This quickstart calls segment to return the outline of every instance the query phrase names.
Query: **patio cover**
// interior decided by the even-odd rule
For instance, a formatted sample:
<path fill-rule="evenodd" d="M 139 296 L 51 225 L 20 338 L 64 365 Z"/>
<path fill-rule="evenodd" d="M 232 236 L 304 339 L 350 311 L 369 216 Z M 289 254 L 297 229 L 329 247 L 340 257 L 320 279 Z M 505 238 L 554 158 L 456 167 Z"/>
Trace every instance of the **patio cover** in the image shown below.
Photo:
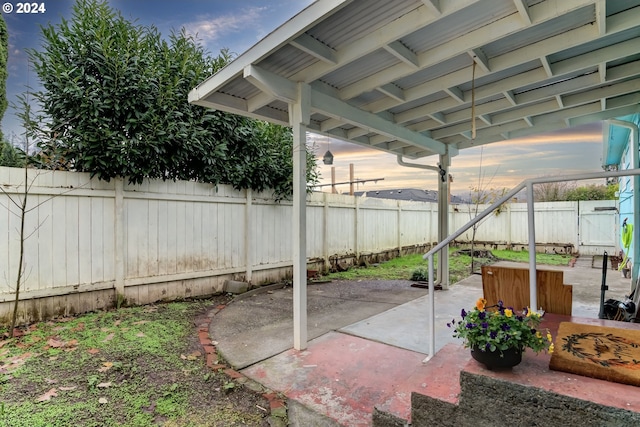
<path fill-rule="evenodd" d="M 190 92 L 190 103 L 293 127 L 294 141 L 294 348 L 306 348 L 305 140 L 307 132 L 332 137 L 397 155 L 399 160 L 436 157 L 446 176 L 452 158 L 462 149 L 636 113 L 640 111 L 640 0 L 317 0 Z M 447 236 L 448 227 L 445 214 L 439 220 L 439 239 Z M 438 180 L 440 194 L 447 195 L 448 180 Z M 439 211 L 447 212 L 446 196 L 440 199 Z"/>

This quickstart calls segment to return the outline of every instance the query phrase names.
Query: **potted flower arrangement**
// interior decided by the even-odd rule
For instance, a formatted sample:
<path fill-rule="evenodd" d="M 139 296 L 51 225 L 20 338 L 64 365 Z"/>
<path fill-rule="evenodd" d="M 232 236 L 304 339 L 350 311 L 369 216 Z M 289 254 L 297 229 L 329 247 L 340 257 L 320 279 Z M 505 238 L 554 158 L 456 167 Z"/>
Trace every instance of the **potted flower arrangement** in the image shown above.
<path fill-rule="evenodd" d="M 504 307 L 503 302 L 499 300 L 498 305 L 487 307 L 485 298 L 479 298 L 473 310 L 468 312 L 462 308 L 461 315 L 462 319 L 458 321 L 454 320 L 446 325 L 454 329 L 454 337 L 463 339 L 465 348 L 471 348 L 471 354 L 473 358 L 486 365 L 489 369 L 511 367 L 520 363 L 523 351 L 529 348 L 536 352 L 544 351 L 553 352 L 553 343 L 552 337 L 548 330 L 543 332 L 537 329 L 541 321 L 542 315 L 530 309 L 526 309 L 519 314 L 510 307 Z"/>

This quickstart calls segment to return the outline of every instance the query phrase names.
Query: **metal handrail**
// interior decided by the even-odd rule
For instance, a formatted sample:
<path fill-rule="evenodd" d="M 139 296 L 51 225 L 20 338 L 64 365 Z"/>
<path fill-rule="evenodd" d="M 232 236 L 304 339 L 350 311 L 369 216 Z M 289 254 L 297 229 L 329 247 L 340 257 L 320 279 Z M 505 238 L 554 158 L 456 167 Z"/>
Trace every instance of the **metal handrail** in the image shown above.
<path fill-rule="evenodd" d="M 530 304 L 533 308 L 537 306 L 536 259 L 535 255 L 535 230 L 533 200 L 533 185 L 545 183 L 583 180 L 616 177 L 633 176 L 640 176 L 640 168 L 617 171 L 608 171 L 568 175 L 560 177 L 545 177 L 531 178 L 523 181 L 492 204 L 485 210 L 423 255 L 423 259 L 428 261 L 429 304 L 430 314 L 430 343 L 429 354 L 424 362 L 430 360 L 435 354 L 435 290 L 433 272 L 433 256 L 451 242 L 487 216 L 526 187 L 528 208 L 529 244 Z"/>

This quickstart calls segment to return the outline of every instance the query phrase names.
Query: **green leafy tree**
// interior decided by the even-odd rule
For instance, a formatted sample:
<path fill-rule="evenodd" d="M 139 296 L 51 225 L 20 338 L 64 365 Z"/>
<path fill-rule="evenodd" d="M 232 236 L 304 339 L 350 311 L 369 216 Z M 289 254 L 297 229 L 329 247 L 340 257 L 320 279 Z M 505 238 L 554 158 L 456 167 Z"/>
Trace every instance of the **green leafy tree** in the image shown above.
<path fill-rule="evenodd" d="M 78 0 L 74 6 L 72 18 L 42 28 L 43 48 L 28 53 L 44 89 L 34 95 L 42 109 L 37 128 L 31 130 L 41 150 L 40 160 L 45 167 L 87 171 L 105 180 L 118 176 L 127 177 L 130 182 L 139 183 L 145 178 L 197 180 L 203 182 L 230 184 L 239 189 L 288 191 L 290 187 L 282 184 L 280 180 L 291 181 L 292 171 L 290 158 L 291 150 L 281 149 L 292 141 L 290 130 L 250 119 L 188 104 L 187 95 L 190 90 L 230 61 L 232 56 L 224 49 L 216 59 L 208 55 L 198 41 L 181 30 L 164 39 L 157 28 L 136 25 L 125 19 L 104 1 Z M 316 180 L 314 153 L 309 153 L 309 180 Z"/>
<path fill-rule="evenodd" d="M 613 200 L 618 199 L 619 183 L 617 182 L 613 182 L 606 185 L 605 199 L 608 200 Z"/>
<path fill-rule="evenodd" d="M 615 193 L 617 190 L 617 184 L 613 185 L 598 185 L 592 184 L 573 188 L 567 192 L 566 200 L 569 201 L 603 200 L 611 200 L 616 198 Z"/>
<path fill-rule="evenodd" d="M 0 166 L 11 167 L 24 167 L 24 162 L 25 156 L 23 151 L 6 141 L 0 141 Z"/>
<path fill-rule="evenodd" d="M 616 193 L 618 190 L 618 183 L 612 183 L 605 185 L 598 185 L 594 184 L 578 186 L 574 180 L 570 182 L 553 182 L 534 185 L 534 200 L 538 202 L 567 201 L 605 200 L 613 200 L 617 198 Z"/>

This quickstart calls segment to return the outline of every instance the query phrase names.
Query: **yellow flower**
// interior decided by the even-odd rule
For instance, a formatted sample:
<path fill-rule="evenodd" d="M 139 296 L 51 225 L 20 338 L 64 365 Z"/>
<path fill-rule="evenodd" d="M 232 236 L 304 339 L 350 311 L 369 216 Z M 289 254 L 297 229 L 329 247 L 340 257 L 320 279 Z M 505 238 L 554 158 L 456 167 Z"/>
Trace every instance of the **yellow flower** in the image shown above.
<path fill-rule="evenodd" d="M 509 318 L 512 317 L 513 313 L 513 311 L 512 310 L 507 308 L 507 309 L 504 310 L 504 312 L 505 316 Z"/>
<path fill-rule="evenodd" d="M 542 335 L 541 332 L 537 331 L 536 333 L 536 337 L 540 339 L 541 337 L 542 339 Z"/>
<path fill-rule="evenodd" d="M 480 311 L 484 311 L 486 304 L 487 300 L 483 298 L 479 298 L 476 303 L 476 308 Z"/>
<path fill-rule="evenodd" d="M 554 349 L 554 345 L 552 342 L 549 347 L 548 352 L 549 354 L 553 353 Z"/>
<path fill-rule="evenodd" d="M 552 334 L 551 336 L 550 331 L 549 333 L 548 331 L 546 336 L 548 341 L 551 342 L 553 341 Z"/>
<path fill-rule="evenodd" d="M 531 315 L 535 313 L 535 312 L 528 307 L 527 310 L 526 318 L 527 317 L 531 317 Z"/>

